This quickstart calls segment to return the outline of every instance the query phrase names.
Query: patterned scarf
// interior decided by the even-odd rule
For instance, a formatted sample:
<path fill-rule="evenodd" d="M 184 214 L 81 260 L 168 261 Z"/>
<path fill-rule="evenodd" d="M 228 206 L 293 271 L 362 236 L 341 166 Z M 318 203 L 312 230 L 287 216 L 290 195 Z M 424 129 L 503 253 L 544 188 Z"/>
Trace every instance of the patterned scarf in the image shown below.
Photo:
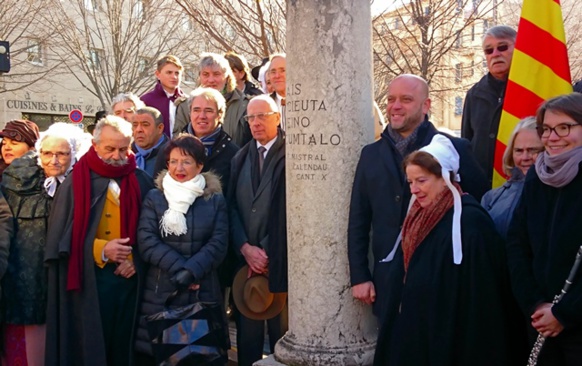
<path fill-rule="evenodd" d="M 424 120 L 419 126 L 417 126 L 410 135 L 406 137 L 402 137 L 399 133 L 393 130 L 390 124 L 387 125 L 386 130 L 389 136 L 393 141 L 397 149 L 400 153 L 403 158 L 415 150 L 414 146 L 417 139 L 419 128 L 425 123 L 430 123 Z"/>
<path fill-rule="evenodd" d="M 437 224 L 453 206 L 454 202 L 452 192 L 446 186 L 437 196 L 432 204 L 426 208 L 422 208 L 418 201 L 414 202 L 404 221 L 402 232 L 402 246 L 404 261 L 405 272 L 407 271 L 410 260 L 415 251 L 422 242 L 434 228 Z M 459 185 L 453 184 L 457 187 Z"/>
<path fill-rule="evenodd" d="M 222 130 L 222 126 L 220 123 L 217 128 L 211 133 L 199 139 L 204 144 L 206 156 L 210 156 L 212 153 L 212 149 L 215 143 L 218 136 Z M 191 124 L 188 124 L 187 131 L 191 134 L 195 136 L 193 129 Z"/>
<path fill-rule="evenodd" d="M 105 163 L 97 154 L 92 146 L 87 153 L 78 161 L 72 173 L 74 206 L 73 211 L 73 226 L 67 282 L 67 290 L 81 290 L 84 246 L 89 224 L 91 197 L 91 171 L 105 178 L 121 178 L 120 190 L 121 238 L 130 238 L 129 245 L 135 245 L 136 236 L 141 200 L 141 195 L 139 183 L 134 173 L 136 166 L 134 155 L 129 153 L 127 163 L 121 166 L 115 166 Z"/>

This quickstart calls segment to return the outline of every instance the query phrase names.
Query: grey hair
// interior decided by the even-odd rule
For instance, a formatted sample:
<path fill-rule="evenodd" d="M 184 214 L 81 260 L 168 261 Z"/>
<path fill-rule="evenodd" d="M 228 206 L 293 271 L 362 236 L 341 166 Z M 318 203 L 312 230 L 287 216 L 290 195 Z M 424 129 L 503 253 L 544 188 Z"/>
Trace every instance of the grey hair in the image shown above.
<path fill-rule="evenodd" d="M 146 114 L 152 117 L 155 123 L 155 126 L 160 126 L 158 125 L 163 124 L 163 117 L 161 113 L 158 109 L 152 107 L 146 106 L 145 106 L 136 110 L 136 115 L 141 115 Z"/>
<path fill-rule="evenodd" d="M 208 101 L 212 101 L 216 103 L 217 109 L 220 116 L 220 122 L 223 122 L 226 110 L 226 103 L 225 99 L 221 93 L 213 88 L 208 88 L 200 87 L 190 92 L 191 106 L 195 98 L 201 97 Z"/>
<path fill-rule="evenodd" d="M 216 67 L 220 68 L 225 75 L 226 79 L 226 92 L 232 92 L 236 87 L 236 81 L 233 73 L 231 69 L 228 60 L 224 56 L 214 53 L 202 53 L 199 65 L 200 73 L 203 68 L 210 67 Z"/>
<path fill-rule="evenodd" d="M 510 177 L 512 170 L 515 166 L 515 163 L 513 159 L 513 151 L 516 138 L 519 132 L 523 130 L 531 130 L 536 131 L 536 118 L 533 116 L 529 116 L 519 121 L 515 127 L 511 134 L 506 148 L 502 159 L 504 172 Z"/>
<path fill-rule="evenodd" d="M 488 29 L 482 38 L 484 39 L 489 36 L 493 37 L 497 39 L 503 39 L 510 40 L 513 42 L 515 42 L 517 34 L 516 30 L 509 26 L 505 25 L 498 25 Z"/>
<path fill-rule="evenodd" d="M 108 115 L 98 121 L 95 127 L 93 134 L 93 141 L 98 144 L 100 141 L 102 131 L 105 126 L 110 126 L 116 131 L 120 133 L 125 137 L 131 139 L 132 137 L 132 124 L 124 119 L 120 117 L 112 115 Z"/>
<path fill-rule="evenodd" d="M 114 108 L 116 104 L 129 101 L 133 103 L 136 109 L 140 109 L 144 107 L 145 105 L 139 98 L 138 96 L 130 92 L 126 92 L 128 93 L 121 93 L 117 95 L 112 99 L 111 108 L 110 112 L 113 113 L 113 108 Z"/>
<path fill-rule="evenodd" d="M 279 109 L 276 102 L 274 100 L 270 95 L 262 94 L 254 97 L 250 100 L 248 106 L 252 103 L 256 101 L 262 101 L 266 102 L 269 106 L 271 111 L 275 112 L 279 112 Z"/>
<path fill-rule="evenodd" d="M 36 141 L 35 146 L 36 149 L 39 153 L 38 165 L 41 166 L 40 156 L 40 152 L 42 149 L 42 145 L 45 140 L 50 137 L 62 139 L 66 141 L 70 147 L 71 167 L 77 161 L 88 151 L 91 146 L 91 142 L 92 136 L 88 133 L 83 132 L 83 130 L 71 124 L 62 122 L 58 122 L 49 126 L 47 130 L 40 133 L 40 138 Z"/>

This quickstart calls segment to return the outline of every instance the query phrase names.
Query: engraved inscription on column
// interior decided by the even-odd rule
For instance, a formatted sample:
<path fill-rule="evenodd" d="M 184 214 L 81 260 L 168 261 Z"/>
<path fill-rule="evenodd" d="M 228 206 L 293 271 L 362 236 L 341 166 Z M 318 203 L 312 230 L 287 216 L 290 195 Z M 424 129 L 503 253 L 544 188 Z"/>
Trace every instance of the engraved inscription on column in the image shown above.
<path fill-rule="evenodd" d="M 317 116 L 317 112 L 326 112 L 328 104 L 325 99 L 302 99 L 302 88 L 301 84 L 292 84 L 287 91 L 286 117 L 286 127 L 287 133 L 286 137 L 288 145 L 327 146 L 341 146 L 342 138 L 339 133 L 324 133 L 318 132 L 317 124 L 312 122 L 312 118 Z M 328 154 L 322 153 L 292 153 L 287 157 L 292 177 L 298 180 L 326 180 L 329 171 Z"/>

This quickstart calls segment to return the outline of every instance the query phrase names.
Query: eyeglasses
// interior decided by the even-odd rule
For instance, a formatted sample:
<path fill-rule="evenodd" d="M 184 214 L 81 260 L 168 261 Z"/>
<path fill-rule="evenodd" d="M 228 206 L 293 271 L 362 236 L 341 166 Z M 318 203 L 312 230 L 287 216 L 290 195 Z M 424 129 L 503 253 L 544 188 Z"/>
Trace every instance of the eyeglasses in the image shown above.
<path fill-rule="evenodd" d="M 567 137 L 570 133 L 570 128 L 581 125 L 574 123 L 561 123 L 552 128 L 546 125 L 542 125 L 541 127 L 535 127 L 542 138 L 549 138 L 552 131 L 559 137 Z"/>
<path fill-rule="evenodd" d="M 70 156 L 70 152 L 57 152 L 45 151 L 41 151 L 40 154 L 42 159 L 47 160 L 51 160 L 55 157 L 59 160 L 63 160 L 67 157 Z"/>
<path fill-rule="evenodd" d="M 496 48 L 499 52 L 503 52 L 508 50 L 509 48 L 509 44 L 502 44 L 492 48 L 487 48 L 483 50 L 486 55 L 489 55 L 493 53 Z"/>
<path fill-rule="evenodd" d="M 261 113 L 253 115 L 248 115 L 243 118 L 248 122 L 251 122 L 255 120 L 255 118 L 260 122 L 262 122 L 266 120 L 266 117 L 275 114 L 279 112 L 269 112 L 267 113 Z"/>
<path fill-rule="evenodd" d="M 116 110 L 114 113 L 114 115 L 119 116 L 123 114 L 124 112 L 126 113 L 130 113 L 130 114 L 135 112 L 136 111 L 135 108 L 128 108 L 126 109 Z"/>

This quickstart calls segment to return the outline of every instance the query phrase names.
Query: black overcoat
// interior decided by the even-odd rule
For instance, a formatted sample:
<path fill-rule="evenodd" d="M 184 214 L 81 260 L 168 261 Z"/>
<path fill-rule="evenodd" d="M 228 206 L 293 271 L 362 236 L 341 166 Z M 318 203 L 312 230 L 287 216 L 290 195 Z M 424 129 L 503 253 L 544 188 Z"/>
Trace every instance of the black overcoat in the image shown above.
<path fill-rule="evenodd" d="M 102 366 L 107 364 L 99 306 L 99 302 L 95 279 L 93 251 L 94 240 L 105 202 L 110 179 L 91 172 L 91 206 L 88 229 L 85 241 L 83 258 L 82 287 L 80 291 L 66 291 L 66 284 L 73 223 L 73 209 L 74 205 L 73 190 L 81 187 L 72 187 L 72 174 L 67 178 L 59 188 L 54 198 L 49 221 L 45 262 L 48 268 L 48 293 L 45 365 L 50 366 Z M 136 168 L 135 173 L 138 179 L 142 199 L 154 187 L 152 179 L 142 170 Z M 138 276 L 143 276 L 137 249 L 132 252 Z M 137 315 L 137 302 L 135 311 Z"/>
<path fill-rule="evenodd" d="M 511 293 L 504 245 L 489 216 L 473 197 L 465 194 L 462 198 L 461 232 L 463 257 L 460 265 L 454 265 L 452 247 L 452 227 L 453 209 L 449 210 L 418 247 L 412 256 L 405 276 L 402 249 L 398 247 L 394 260 L 388 263 L 387 287 L 376 289 L 388 296 L 386 321 L 381 327 L 374 364 L 378 366 L 416 366 L 420 365 L 443 366 L 460 365 L 483 366 L 525 365 L 527 352 L 524 320 Z"/>

